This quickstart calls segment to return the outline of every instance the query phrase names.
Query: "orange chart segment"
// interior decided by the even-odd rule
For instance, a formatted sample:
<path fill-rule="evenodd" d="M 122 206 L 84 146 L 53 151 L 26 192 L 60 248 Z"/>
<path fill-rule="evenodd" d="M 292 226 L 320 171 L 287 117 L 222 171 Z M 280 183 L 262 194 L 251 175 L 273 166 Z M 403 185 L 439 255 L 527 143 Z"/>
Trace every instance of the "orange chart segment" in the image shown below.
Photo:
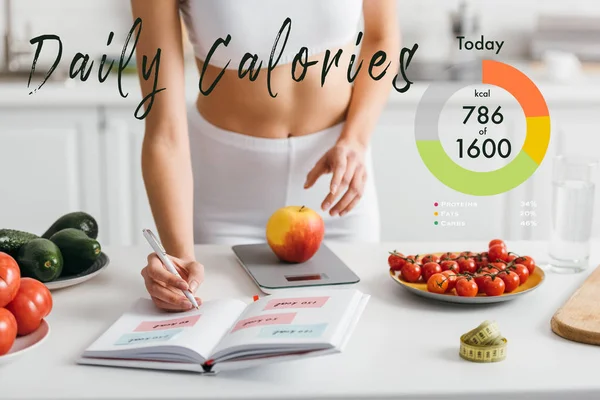
<path fill-rule="evenodd" d="M 534 83 L 524 74 L 516 68 L 498 61 L 490 60 L 482 60 L 482 83 L 493 85 L 503 88 L 514 96 L 521 106 L 526 117 L 545 117 L 549 116 L 549 111 L 546 103 L 541 93 Z"/>
<path fill-rule="evenodd" d="M 523 147 L 523 151 L 529 155 L 533 161 L 539 165 L 542 162 L 548 147 L 550 139 L 550 134 L 551 128 L 550 117 L 546 116 L 547 117 L 530 117 L 526 118 L 527 133 Z"/>

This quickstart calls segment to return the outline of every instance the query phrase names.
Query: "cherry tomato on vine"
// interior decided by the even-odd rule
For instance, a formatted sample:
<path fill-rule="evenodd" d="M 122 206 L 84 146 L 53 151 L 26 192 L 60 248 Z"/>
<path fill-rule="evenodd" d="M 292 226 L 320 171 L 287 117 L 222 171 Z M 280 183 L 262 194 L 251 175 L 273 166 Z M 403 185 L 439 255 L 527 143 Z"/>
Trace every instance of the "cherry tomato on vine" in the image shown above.
<path fill-rule="evenodd" d="M 484 268 L 476 274 L 474 280 L 478 287 L 483 291 L 485 281 L 489 279 L 491 279 L 490 275 L 492 272 L 489 268 Z"/>
<path fill-rule="evenodd" d="M 499 296 L 503 294 L 505 290 L 505 283 L 501 278 L 497 277 L 492 277 L 484 281 L 484 291 L 487 296 Z"/>
<path fill-rule="evenodd" d="M 446 292 L 448 288 L 448 279 L 444 274 L 440 273 L 434 273 L 427 281 L 427 291 L 434 293 L 442 294 Z"/>
<path fill-rule="evenodd" d="M 443 275 L 445 275 L 448 281 L 448 285 L 447 292 L 451 291 L 455 288 L 457 280 L 458 280 L 458 276 L 454 271 L 450 270 L 447 270 L 442 272 Z"/>
<path fill-rule="evenodd" d="M 506 245 L 504 241 L 500 239 L 494 239 L 490 241 L 488 245 L 488 248 L 490 248 L 496 245 L 501 245 L 505 247 L 506 247 Z"/>
<path fill-rule="evenodd" d="M 507 257 L 507 260 L 505 260 L 509 263 L 513 262 L 517 257 L 515 254 L 509 253 Z"/>
<path fill-rule="evenodd" d="M 430 262 L 423 265 L 421 269 L 422 269 L 422 275 L 424 282 L 428 282 L 430 277 L 435 274 L 437 273 L 441 273 L 442 272 L 442 268 L 439 264 L 434 262 Z"/>
<path fill-rule="evenodd" d="M 495 245 L 489 248 L 488 255 L 488 259 L 493 262 L 495 262 L 499 260 L 503 261 L 507 261 L 508 255 L 508 253 L 506 247 L 502 245 L 498 244 Z"/>
<path fill-rule="evenodd" d="M 431 262 L 439 263 L 440 259 L 440 257 L 436 255 L 432 254 L 428 254 L 424 256 L 420 260 L 422 264 L 425 264 Z"/>
<path fill-rule="evenodd" d="M 515 267 L 514 272 L 519 276 L 520 282 L 521 285 L 527 282 L 527 281 L 529 277 L 529 270 L 524 265 L 520 264 L 517 264 L 513 267 Z"/>
<path fill-rule="evenodd" d="M 450 260 L 445 260 L 440 263 L 440 265 L 442 269 L 442 271 L 451 270 L 455 271 L 456 273 L 460 273 L 460 268 L 458 263 L 456 261 Z"/>
<path fill-rule="evenodd" d="M 450 260 L 454 260 L 459 257 L 458 256 L 456 253 L 449 252 L 445 252 L 440 258 L 440 261 Z"/>
<path fill-rule="evenodd" d="M 457 280 L 455 288 L 457 295 L 463 297 L 475 297 L 479 291 L 478 286 L 474 280 L 463 277 L 461 277 Z"/>
<path fill-rule="evenodd" d="M 484 268 L 488 266 L 489 265 L 489 261 L 487 257 L 487 253 L 486 252 L 484 256 L 482 252 L 475 260 L 477 269 Z"/>
<path fill-rule="evenodd" d="M 503 271 L 497 276 L 504 281 L 505 287 L 505 293 L 509 293 L 515 290 L 520 284 L 520 278 L 515 271 Z"/>
<path fill-rule="evenodd" d="M 501 262 L 496 262 L 489 264 L 488 267 L 491 270 L 495 272 L 503 271 L 506 270 L 507 267 L 505 263 Z"/>
<path fill-rule="evenodd" d="M 529 271 L 529 275 L 532 275 L 535 269 L 535 262 L 533 258 L 529 256 L 520 256 L 522 257 L 517 257 L 516 262 L 525 266 L 528 270 Z"/>
<path fill-rule="evenodd" d="M 422 271 L 420 265 L 415 263 L 406 263 L 403 267 L 401 271 L 401 276 L 405 281 L 413 283 L 418 281 L 421 276 Z"/>
<path fill-rule="evenodd" d="M 400 253 L 398 253 L 392 252 L 388 258 L 388 264 L 391 270 L 397 271 L 401 270 L 404 265 L 406 262 L 403 257 L 405 257 Z"/>
<path fill-rule="evenodd" d="M 459 266 L 459 270 L 463 273 L 467 272 L 472 274 L 476 272 L 477 270 L 477 266 L 475 260 L 472 258 L 463 258 L 458 261 Z"/>
<path fill-rule="evenodd" d="M 478 256 L 476 255 L 478 254 L 470 251 L 464 251 L 460 253 L 460 257 L 471 258 Z"/>

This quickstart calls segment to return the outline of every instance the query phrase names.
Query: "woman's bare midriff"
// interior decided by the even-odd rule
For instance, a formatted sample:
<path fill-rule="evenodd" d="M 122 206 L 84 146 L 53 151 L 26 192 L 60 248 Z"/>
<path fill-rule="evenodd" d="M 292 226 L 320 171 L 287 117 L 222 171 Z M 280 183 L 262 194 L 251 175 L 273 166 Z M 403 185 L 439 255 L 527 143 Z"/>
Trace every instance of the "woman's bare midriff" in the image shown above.
<path fill-rule="evenodd" d="M 247 74 L 242 80 L 238 76 L 238 69 L 227 69 L 213 91 L 207 96 L 200 94 L 197 100 L 198 111 L 208 122 L 222 129 L 251 136 L 269 138 L 281 138 L 311 134 L 333 126 L 345 120 L 352 92 L 352 85 L 348 82 L 347 73 L 350 56 L 355 47 L 348 45 L 344 49 L 337 68 L 332 66 L 327 75 L 325 84 L 321 86 L 324 53 L 311 57 L 309 61 L 315 60 L 319 62 L 308 69 L 303 81 L 297 82 L 292 79 L 292 64 L 279 65 L 271 71 L 271 91 L 277 95 L 274 99 L 267 89 L 267 70 L 268 60 L 263 60 L 263 65 L 256 81 L 250 81 Z M 223 69 L 209 65 L 205 73 L 203 87 L 205 91 Z M 296 70 L 296 78 L 300 76 L 302 69 L 299 64 Z M 198 67 L 201 72 L 203 65 L 201 61 L 197 60 Z M 337 50 L 331 49 L 332 58 Z"/>

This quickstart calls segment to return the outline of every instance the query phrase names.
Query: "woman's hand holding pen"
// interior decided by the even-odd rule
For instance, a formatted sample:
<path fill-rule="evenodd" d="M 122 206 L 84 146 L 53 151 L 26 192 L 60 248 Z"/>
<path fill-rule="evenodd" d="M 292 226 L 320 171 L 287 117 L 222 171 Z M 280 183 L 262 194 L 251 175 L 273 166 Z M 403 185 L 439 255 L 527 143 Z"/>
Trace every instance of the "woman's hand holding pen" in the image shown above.
<path fill-rule="evenodd" d="M 204 280 L 204 266 L 194 260 L 184 260 L 169 256 L 181 277 L 180 278 L 168 271 L 155 252 L 148 256 L 147 266 L 143 268 L 141 273 L 144 279 L 146 287 L 155 305 L 160 308 L 171 311 L 184 311 L 192 309 L 193 305 L 184 295 L 181 291 L 190 290 L 193 295 Z M 195 296 L 197 303 L 201 305 L 201 300 Z"/>
<path fill-rule="evenodd" d="M 357 141 L 349 140 L 340 140 L 320 159 L 309 173 L 305 185 L 306 189 L 312 187 L 321 175 L 332 173 L 333 174 L 330 186 L 330 192 L 323 201 L 322 208 L 325 211 L 330 209 L 329 213 L 333 216 L 339 215 L 343 216 L 353 209 L 358 203 L 362 195 L 367 178 L 367 174 L 365 164 L 366 147 Z M 331 207 L 342 193 L 343 194 L 337 203 Z"/>

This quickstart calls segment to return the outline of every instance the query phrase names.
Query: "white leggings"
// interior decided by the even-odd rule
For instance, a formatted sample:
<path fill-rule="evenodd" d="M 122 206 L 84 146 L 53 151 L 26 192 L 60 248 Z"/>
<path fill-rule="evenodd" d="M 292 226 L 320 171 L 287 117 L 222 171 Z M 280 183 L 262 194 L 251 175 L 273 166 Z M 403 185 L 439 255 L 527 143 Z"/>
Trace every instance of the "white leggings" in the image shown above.
<path fill-rule="evenodd" d="M 306 136 L 278 139 L 258 138 L 221 129 L 211 124 L 192 105 L 188 112 L 190 144 L 194 178 L 194 238 L 196 243 L 233 245 L 265 242 L 265 226 L 271 214 L 279 208 L 289 205 L 303 205 L 318 211 L 325 221 L 325 240 L 355 242 L 379 242 L 380 226 L 378 203 L 374 182 L 370 149 L 366 156 L 367 181 L 363 196 L 354 209 L 343 216 L 332 217 L 319 208 L 329 191 L 331 175 L 322 176 L 311 189 L 303 189 L 307 174 L 326 151 L 334 145 L 341 132 L 342 124 Z"/>

